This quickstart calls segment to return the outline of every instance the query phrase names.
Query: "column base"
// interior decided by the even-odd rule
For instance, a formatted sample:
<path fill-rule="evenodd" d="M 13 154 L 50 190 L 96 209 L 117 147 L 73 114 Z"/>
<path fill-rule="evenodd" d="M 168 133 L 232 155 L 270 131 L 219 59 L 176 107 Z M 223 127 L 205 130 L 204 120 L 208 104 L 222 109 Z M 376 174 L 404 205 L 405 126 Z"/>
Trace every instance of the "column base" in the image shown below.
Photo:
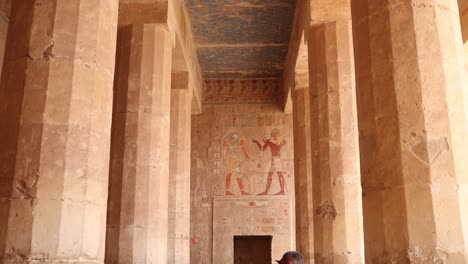
<path fill-rule="evenodd" d="M 425 250 L 415 247 L 414 248 L 410 248 L 405 251 L 386 253 L 379 256 L 366 256 L 366 263 L 400 263 L 404 264 L 408 263 L 465 263 L 465 257 L 463 252 L 451 252 L 451 253 L 441 250 Z M 342 263 L 340 262 L 334 262 L 337 263 Z"/>
<path fill-rule="evenodd" d="M 92 260 L 80 258 L 76 259 L 72 258 L 68 259 L 49 259 L 41 257 L 35 256 L 26 256 L 19 254 L 12 254 L 8 255 L 0 256 L 0 263 L 7 264 L 16 264 L 20 263 L 29 264 L 29 263 L 34 264 L 38 263 L 45 264 L 78 263 L 83 264 L 104 264 L 104 260 Z"/>

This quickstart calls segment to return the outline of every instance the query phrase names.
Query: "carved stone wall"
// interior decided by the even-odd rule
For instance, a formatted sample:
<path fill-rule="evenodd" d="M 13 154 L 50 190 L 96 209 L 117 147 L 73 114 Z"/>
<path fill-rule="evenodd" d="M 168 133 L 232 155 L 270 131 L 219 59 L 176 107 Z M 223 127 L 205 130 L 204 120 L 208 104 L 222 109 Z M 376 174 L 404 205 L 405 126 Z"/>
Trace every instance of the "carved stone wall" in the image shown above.
<path fill-rule="evenodd" d="M 215 196 L 213 200 L 213 263 L 232 263 L 234 255 L 234 248 L 233 244 L 234 236 L 255 236 L 270 235 L 273 237 L 271 246 L 272 262 L 276 263 L 275 259 L 279 259 L 284 253 L 292 249 L 294 244 L 292 226 L 293 211 L 291 201 L 292 198 L 288 196 L 265 196 L 261 197 L 255 196 L 242 197 L 228 196 Z"/>
<path fill-rule="evenodd" d="M 267 197 L 259 194 L 276 195 L 289 199 L 294 205 L 294 171 L 292 115 L 283 113 L 278 107 L 275 100 L 266 98 L 258 101 L 258 96 L 251 96 L 256 101 L 243 100 L 248 97 L 246 87 L 248 83 L 232 85 L 232 89 L 224 89 L 220 95 L 230 99 L 222 104 L 222 98 L 215 101 L 205 100 L 203 114 L 192 116 L 192 152 L 191 185 L 191 264 L 223 263 L 225 262 L 212 262 L 213 256 L 213 196 L 248 197 L 253 200 Z M 205 87 L 217 87 L 223 83 L 215 80 L 206 82 Z M 232 210 L 231 216 L 250 218 L 249 215 Z M 255 226 L 245 221 L 245 228 L 255 228 Z M 233 94 L 241 95 L 242 100 L 235 100 Z M 281 223 L 276 223 L 275 226 L 283 227 Z M 280 257 L 273 254 L 273 258 Z M 270 188 L 266 187 L 271 182 Z"/>

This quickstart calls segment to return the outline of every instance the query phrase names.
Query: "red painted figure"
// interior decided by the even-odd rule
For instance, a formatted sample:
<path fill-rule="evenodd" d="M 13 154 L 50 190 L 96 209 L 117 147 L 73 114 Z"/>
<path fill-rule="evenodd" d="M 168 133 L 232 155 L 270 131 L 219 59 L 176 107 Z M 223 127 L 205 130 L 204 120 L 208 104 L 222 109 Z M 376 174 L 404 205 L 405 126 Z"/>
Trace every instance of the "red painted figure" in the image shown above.
<path fill-rule="evenodd" d="M 255 139 L 251 141 L 256 144 L 260 151 L 264 151 L 268 148 L 270 148 L 271 154 L 271 162 L 270 169 L 268 174 L 267 183 L 265 191 L 258 195 L 267 195 L 270 189 L 272 183 L 272 179 L 275 172 L 277 173 L 280 185 L 280 191 L 274 195 L 285 195 L 285 180 L 284 178 L 282 164 L 280 156 L 281 150 L 286 143 L 284 139 L 280 141 L 280 131 L 278 128 L 274 128 L 271 132 L 271 139 L 263 139 L 263 145 Z"/>
<path fill-rule="evenodd" d="M 245 192 L 244 184 L 242 179 L 241 166 L 244 160 L 249 160 L 250 158 L 246 150 L 245 145 L 245 141 L 239 137 L 241 136 L 236 132 L 232 132 L 227 135 L 223 141 L 223 146 L 225 151 L 227 155 L 227 172 L 225 186 L 225 195 L 235 195 L 231 190 L 231 179 L 233 175 L 236 177 L 237 183 L 242 195 L 250 195 L 246 190 Z"/>

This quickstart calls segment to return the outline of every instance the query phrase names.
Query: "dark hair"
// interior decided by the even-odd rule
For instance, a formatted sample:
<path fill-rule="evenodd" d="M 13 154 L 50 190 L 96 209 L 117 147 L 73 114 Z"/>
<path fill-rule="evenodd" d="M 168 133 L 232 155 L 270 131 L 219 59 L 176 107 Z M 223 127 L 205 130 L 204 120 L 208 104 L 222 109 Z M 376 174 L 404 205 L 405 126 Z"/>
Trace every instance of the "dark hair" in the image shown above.
<path fill-rule="evenodd" d="M 298 264 L 303 264 L 304 262 L 304 260 L 302 256 L 299 252 L 295 251 L 289 251 L 284 254 L 281 260 L 280 260 L 276 262 L 281 263 L 281 261 L 286 260 L 289 258 L 292 258 L 298 262 Z"/>

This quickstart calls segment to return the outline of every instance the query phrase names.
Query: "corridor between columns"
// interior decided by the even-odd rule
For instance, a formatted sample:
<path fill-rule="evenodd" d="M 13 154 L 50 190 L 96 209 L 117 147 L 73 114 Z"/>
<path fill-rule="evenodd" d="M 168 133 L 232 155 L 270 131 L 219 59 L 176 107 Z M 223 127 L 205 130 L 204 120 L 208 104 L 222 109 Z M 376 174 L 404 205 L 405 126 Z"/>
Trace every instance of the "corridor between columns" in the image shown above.
<path fill-rule="evenodd" d="M 299 251 L 305 264 L 468 263 L 468 82 L 467 76 L 468 2 L 463 0 L 404 0 L 400 1 L 346 0 L 144 0 L 0 0 L 0 263 L 151 263 L 188 264 L 275 263 L 288 251 Z"/>

